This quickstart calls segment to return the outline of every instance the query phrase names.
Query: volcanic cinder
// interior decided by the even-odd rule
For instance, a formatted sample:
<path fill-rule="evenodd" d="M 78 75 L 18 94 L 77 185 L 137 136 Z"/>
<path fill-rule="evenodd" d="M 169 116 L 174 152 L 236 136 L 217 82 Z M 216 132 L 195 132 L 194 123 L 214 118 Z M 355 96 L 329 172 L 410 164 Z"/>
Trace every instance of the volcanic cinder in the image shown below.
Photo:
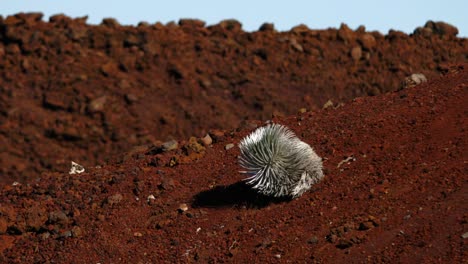
<path fill-rule="evenodd" d="M 0 19 L 0 162 L 3 185 L 0 192 L 0 263 L 180 263 L 189 262 L 212 263 L 460 263 L 467 259 L 468 205 L 467 141 L 468 47 L 466 39 L 456 37 L 457 29 L 442 22 L 429 22 L 409 35 L 394 30 L 388 33 L 366 32 L 364 26 L 352 31 L 344 24 L 338 29 L 312 30 L 300 25 L 287 32 L 276 32 L 272 25 L 264 24 L 258 32 L 244 32 L 237 21 L 227 20 L 208 27 L 198 20 L 181 20 L 178 25 L 141 24 L 137 27 L 123 27 L 110 18 L 98 26 L 87 25 L 84 18 L 53 17 L 45 23 L 41 14 L 20 14 Z M 323 158 L 325 177 L 310 190 L 295 200 L 262 196 L 245 184 L 237 161 L 239 141 L 268 120 L 287 126 Z M 71 160 L 85 166 L 85 173 L 69 174 Z"/>

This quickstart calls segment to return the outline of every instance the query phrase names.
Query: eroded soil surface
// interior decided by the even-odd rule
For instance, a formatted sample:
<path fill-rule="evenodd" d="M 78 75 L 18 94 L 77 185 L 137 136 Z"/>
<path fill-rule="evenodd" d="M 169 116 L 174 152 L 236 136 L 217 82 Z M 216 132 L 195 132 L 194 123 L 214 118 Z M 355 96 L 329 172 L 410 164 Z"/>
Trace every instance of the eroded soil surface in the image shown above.
<path fill-rule="evenodd" d="M 236 145 L 242 138 L 264 122 L 247 121 L 236 130 L 215 130 L 210 133 L 213 142 L 194 137 L 176 144 L 161 145 L 156 143 L 136 148 L 123 157 L 97 167 L 86 166 L 86 172 L 73 175 L 57 172 L 46 173 L 32 184 L 5 185 L 0 195 L 0 260 L 6 263 L 182 263 L 186 262 L 219 263 L 461 263 L 467 260 L 468 202 L 467 133 L 468 64 L 455 64 L 444 68 L 444 75 L 415 86 L 373 97 L 360 97 L 341 105 L 284 117 L 275 117 L 273 121 L 290 127 L 301 139 L 310 144 L 324 160 L 326 178 L 313 189 L 296 200 L 272 199 L 257 195 L 243 184 L 237 161 L 239 151 Z M 394 80 L 390 76 L 404 74 L 381 70 L 385 81 Z M 332 45 L 347 47 L 340 40 Z M 286 32 L 301 40 L 301 35 Z M 381 38 L 384 47 L 389 39 Z M 437 75 L 429 69 L 428 76 Z M 340 79 L 345 85 L 350 80 Z M 175 29 L 182 35 L 183 29 Z"/>
<path fill-rule="evenodd" d="M 172 138 L 178 140 L 204 136 L 211 129 L 236 129 L 247 119 L 268 120 L 272 115 L 287 116 L 298 113 L 298 109 L 319 110 L 329 99 L 336 105 L 360 96 L 376 95 L 405 87 L 404 79 L 414 73 L 422 73 L 429 81 L 448 71 L 448 64 L 466 62 L 468 54 L 467 39 L 456 37 L 457 29 L 449 24 L 429 22 L 411 35 L 392 30 L 386 35 L 376 32 L 367 32 L 363 26 L 353 31 L 344 24 L 338 29 L 312 30 L 300 25 L 287 32 L 276 32 L 271 24 L 265 24 L 256 32 L 244 32 L 238 22 L 230 19 L 209 27 L 199 20 L 185 20 L 167 25 L 142 23 L 137 27 L 122 26 L 110 18 L 97 26 L 86 25 L 86 18 L 73 19 L 58 15 L 44 23 L 41 14 L 17 14 L 0 20 L 0 184 L 18 181 L 24 184 L 39 177 L 45 171 L 67 172 L 72 160 L 89 167 L 104 163 L 110 158 L 145 144 L 159 144 Z"/>

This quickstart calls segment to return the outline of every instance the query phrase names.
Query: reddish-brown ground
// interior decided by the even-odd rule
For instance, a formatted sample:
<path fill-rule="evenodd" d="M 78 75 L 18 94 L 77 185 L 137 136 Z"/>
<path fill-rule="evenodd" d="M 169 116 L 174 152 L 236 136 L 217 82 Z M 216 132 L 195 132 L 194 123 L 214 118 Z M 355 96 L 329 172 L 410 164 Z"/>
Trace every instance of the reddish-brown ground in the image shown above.
<path fill-rule="evenodd" d="M 204 147 L 194 138 L 180 144 L 176 150 L 164 151 L 157 145 L 136 148 L 120 161 L 97 167 L 88 167 L 85 173 L 74 175 L 63 173 L 47 173 L 31 185 L 6 186 L 0 194 L 0 229 L 1 261 L 8 263 L 178 263 L 183 262 L 226 263 L 462 263 L 468 259 L 468 243 L 466 237 L 468 230 L 467 106 L 468 92 L 468 64 L 461 64 L 448 68 L 446 75 L 420 85 L 374 97 L 360 97 L 342 106 L 273 120 L 289 127 L 306 142 L 311 144 L 324 160 L 326 178 L 312 190 L 296 200 L 272 199 L 257 195 L 242 183 L 237 162 L 238 148 L 225 149 L 228 144 L 235 144 L 261 122 L 247 122 L 242 129 L 230 132 L 212 132 L 215 143 Z"/>
<path fill-rule="evenodd" d="M 340 29 L 314 30 L 298 27 L 288 32 L 276 33 L 267 24 L 259 32 L 245 33 L 235 21 L 226 21 L 208 28 L 198 21 L 181 21 L 180 25 L 142 25 L 136 28 L 119 26 L 109 19 L 99 26 L 87 26 L 83 20 L 57 16 L 48 23 L 40 21 L 41 15 L 22 15 L 0 19 L 0 168 L 2 187 L 0 191 L 0 263 L 369 263 L 463 263 L 468 259 L 468 157 L 467 149 L 468 40 L 455 37 L 455 29 L 444 23 L 428 23 L 410 36 L 394 31 L 385 36 L 360 29 L 352 31 L 343 25 Z M 273 121 L 288 126 L 324 159 L 325 179 L 297 200 L 273 199 L 259 195 L 243 184 L 237 161 L 237 142 L 273 115 Z M 416 86 L 403 82 L 411 73 L 423 73 L 430 81 Z M 86 173 L 68 175 L 71 159 L 86 166 Z M 179 143 L 171 150 L 165 149 L 161 143 L 173 136 Z M 322 105 L 330 98 L 335 104 L 321 111 Z M 208 131 L 214 143 L 200 140 Z M 296 114 L 302 106 L 309 110 Z"/>
<path fill-rule="evenodd" d="M 41 14 L 20 14 L 0 19 L 0 183 L 25 182 L 38 177 L 44 171 L 67 171 L 71 160 L 89 167 L 103 162 L 110 157 L 128 151 L 134 146 L 165 141 L 170 138 L 181 139 L 204 136 L 209 129 L 235 129 L 246 119 L 268 120 L 272 114 L 285 116 L 295 114 L 301 108 L 318 110 L 330 99 L 336 104 L 350 100 L 358 96 L 374 95 L 399 89 L 405 77 L 415 73 L 422 73 L 430 80 L 447 70 L 447 63 L 466 62 L 468 54 L 468 39 L 456 37 L 457 29 L 444 23 L 428 23 L 410 36 L 395 30 L 386 35 L 376 32 L 366 32 L 363 26 L 354 31 L 343 25 L 338 29 L 311 30 L 301 25 L 286 32 L 276 32 L 271 25 L 266 24 L 257 32 L 244 32 L 238 22 L 230 20 L 208 27 L 198 20 L 181 20 L 179 25 L 143 24 L 137 27 L 124 27 L 109 19 L 98 26 L 87 25 L 84 19 L 72 19 L 62 16 L 51 17 L 50 22 L 41 21 Z"/>

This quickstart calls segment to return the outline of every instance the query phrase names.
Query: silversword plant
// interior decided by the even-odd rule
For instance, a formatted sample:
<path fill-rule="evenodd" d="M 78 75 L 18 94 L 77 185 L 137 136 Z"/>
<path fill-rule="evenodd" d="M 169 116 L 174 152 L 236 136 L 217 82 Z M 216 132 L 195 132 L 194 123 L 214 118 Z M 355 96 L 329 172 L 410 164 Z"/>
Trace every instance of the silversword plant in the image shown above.
<path fill-rule="evenodd" d="M 239 146 L 241 153 L 239 160 L 239 164 L 247 171 L 240 171 L 249 175 L 245 180 L 262 194 L 275 197 L 284 196 L 298 197 L 311 188 L 312 185 L 320 181 L 324 176 L 322 169 L 322 160 L 313 150 L 308 144 L 302 141 L 289 129 L 283 125 L 275 124 L 271 124 L 259 128 L 241 140 Z"/>

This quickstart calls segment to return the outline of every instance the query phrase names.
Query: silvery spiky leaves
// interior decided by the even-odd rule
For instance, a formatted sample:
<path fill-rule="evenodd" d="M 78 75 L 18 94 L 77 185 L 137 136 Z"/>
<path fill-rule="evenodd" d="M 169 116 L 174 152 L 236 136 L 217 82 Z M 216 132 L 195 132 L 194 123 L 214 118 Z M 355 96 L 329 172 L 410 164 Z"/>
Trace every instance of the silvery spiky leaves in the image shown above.
<path fill-rule="evenodd" d="M 247 170 L 242 172 L 251 175 L 246 179 L 248 184 L 253 185 L 253 188 L 265 195 L 278 197 L 281 196 L 291 196 L 295 198 L 300 196 L 324 177 L 322 169 L 322 160 L 313 150 L 308 144 L 297 138 L 293 132 L 283 125 L 274 124 L 258 128 L 240 142 L 239 146 L 241 153 L 239 160 L 239 164 Z"/>

